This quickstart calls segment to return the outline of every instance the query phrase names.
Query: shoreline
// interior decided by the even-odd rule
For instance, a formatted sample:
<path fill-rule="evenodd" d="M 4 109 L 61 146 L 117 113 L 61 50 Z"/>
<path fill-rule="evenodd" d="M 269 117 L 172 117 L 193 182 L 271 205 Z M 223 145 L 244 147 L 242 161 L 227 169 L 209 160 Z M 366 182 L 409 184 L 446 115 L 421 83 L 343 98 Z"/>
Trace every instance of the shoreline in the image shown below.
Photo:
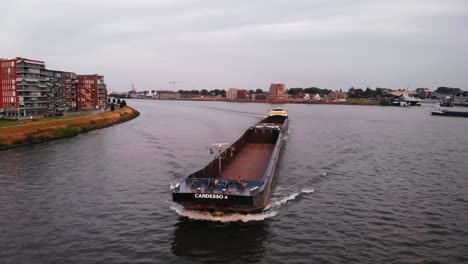
<path fill-rule="evenodd" d="M 201 99 L 196 98 L 162 99 L 155 99 L 133 98 L 124 98 L 127 99 L 145 100 L 166 101 L 208 101 L 217 102 L 240 103 L 255 103 L 278 104 L 312 104 L 335 105 L 356 105 L 377 106 L 381 105 L 379 101 L 364 99 L 360 99 L 345 101 L 307 101 L 285 100 L 274 100 L 270 101 L 266 100 L 241 100 L 237 99 L 233 100 L 221 99 L 211 99 L 207 98 Z"/>
<path fill-rule="evenodd" d="M 33 122 L 31 123 L 0 127 L 0 151 L 15 147 L 59 139 L 73 137 L 79 134 L 95 130 L 100 129 L 131 120 L 139 116 L 140 113 L 131 107 L 127 106 L 116 110 L 103 113 L 74 117 L 64 118 Z"/>

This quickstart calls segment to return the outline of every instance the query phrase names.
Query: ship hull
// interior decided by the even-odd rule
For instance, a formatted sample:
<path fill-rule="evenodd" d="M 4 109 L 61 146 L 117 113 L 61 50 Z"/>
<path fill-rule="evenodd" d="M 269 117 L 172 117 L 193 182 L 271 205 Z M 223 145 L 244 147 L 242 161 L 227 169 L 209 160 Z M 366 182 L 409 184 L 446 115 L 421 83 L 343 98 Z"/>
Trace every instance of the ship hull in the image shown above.
<path fill-rule="evenodd" d="M 444 116 L 461 117 L 468 117 L 468 112 L 450 111 L 432 111 L 431 114 L 433 115 Z"/>

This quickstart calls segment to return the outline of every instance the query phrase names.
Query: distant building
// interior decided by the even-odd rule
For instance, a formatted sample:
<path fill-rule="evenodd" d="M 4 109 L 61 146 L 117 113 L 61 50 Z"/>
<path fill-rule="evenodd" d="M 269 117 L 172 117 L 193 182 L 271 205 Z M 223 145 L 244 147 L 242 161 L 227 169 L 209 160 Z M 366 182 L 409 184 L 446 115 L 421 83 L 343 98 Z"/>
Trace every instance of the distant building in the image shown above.
<path fill-rule="evenodd" d="M 269 97 L 267 98 L 270 100 L 284 100 L 286 99 L 285 88 L 285 84 L 276 84 L 274 83 L 270 85 Z"/>
<path fill-rule="evenodd" d="M 352 87 L 348 90 L 348 94 L 349 98 L 359 98 L 363 96 L 361 95 L 365 92 L 362 89 L 358 88 L 357 89 L 353 87 Z"/>
<path fill-rule="evenodd" d="M 239 89 L 237 92 L 237 99 L 249 99 L 249 91 L 244 89 Z"/>
<path fill-rule="evenodd" d="M 49 102 L 48 113 L 52 115 L 55 114 L 60 114 L 65 112 L 76 111 L 77 109 L 76 87 L 77 81 L 75 73 L 69 72 L 57 71 L 49 70 L 44 74 L 48 80 L 46 83 L 49 89 Z"/>
<path fill-rule="evenodd" d="M 417 88 L 415 91 L 417 96 L 420 98 L 430 98 L 432 94 L 432 90 L 431 92 L 429 88 Z"/>
<path fill-rule="evenodd" d="M 348 99 L 347 98 L 347 93 L 341 90 L 339 91 L 333 91 L 328 94 L 327 97 L 330 100 L 339 101 Z"/>
<path fill-rule="evenodd" d="M 229 88 L 227 92 L 227 99 L 230 100 L 236 100 L 238 97 L 238 93 L 239 89 L 237 88 Z"/>
<path fill-rule="evenodd" d="M 259 94 L 254 94 L 253 98 L 251 99 L 253 100 L 260 101 L 264 101 L 268 99 L 268 95 L 265 93 L 257 93 Z"/>
<path fill-rule="evenodd" d="M 48 96 L 49 89 L 46 83 L 45 71 L 45 62 L 18 57 L 13 59 L 6 59 L 0 60 L 0 110 L 5 116 L 10 117 L 32 116 L 43 115 L 47 113 L 49 102 Z"/>
<path fill-rule="evenodd" d="M 173 91 L 156 91 L 156 99 L 162 100 L 166 100 L 177 99 L 177 93 Z"/>
<path fill-rule="evenodd" d="M 439 99 L 443 99 L 450 98 L 452 99 L 457 96 L 461 96 L 465 93 L 464 92 L 463 90 L 459 88 L 443 87 L 439 87 L 432 93 L 431 98 Z"/>
<path fill-rule="evenodd" d="M 318 94 L 315 94 L 310 98 L 315 101 L 319 101 L 322 100 L 322 99 L 320 95 L 321 94 L 316 93 Z"/>
<path fill-rule="evenodd" d="M 0 59 L 0 113 L 4 116 L 8 118 L 51 115 L 58 114 L 79 109 L 88 109 L 105 108 L 107 105 L 107 88 L 104 82 L 104 77 L 97 75 L 78 75 L 83 77 L 78 78 L 75 73 L 70 72 L 46 69 L 44 61 L 33 60 L 19 57 L 11 59 Z"/>

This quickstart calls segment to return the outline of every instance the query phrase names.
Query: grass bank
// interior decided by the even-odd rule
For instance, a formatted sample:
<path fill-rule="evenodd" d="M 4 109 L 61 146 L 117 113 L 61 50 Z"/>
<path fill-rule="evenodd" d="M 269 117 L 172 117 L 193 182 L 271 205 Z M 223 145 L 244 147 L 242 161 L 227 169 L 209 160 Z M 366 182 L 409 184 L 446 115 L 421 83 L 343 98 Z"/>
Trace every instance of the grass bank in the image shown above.
<path fill-rule="evenodd" d="M 139 115 L 139 112 L 130 107 L 125 107 L 111 112 L 107 112 L 100 114 L 67 117 L 49 118 L 23 124 L 18 124 L 18 121 L 13 121 L 16 123 L 3 123 L 3 126 L 0 126 L 0 149 L 31 143 L 35 143 L 54 139 L 58 139 L 76 136 L 81 133 L 110 126 L 133 119 Z"/>

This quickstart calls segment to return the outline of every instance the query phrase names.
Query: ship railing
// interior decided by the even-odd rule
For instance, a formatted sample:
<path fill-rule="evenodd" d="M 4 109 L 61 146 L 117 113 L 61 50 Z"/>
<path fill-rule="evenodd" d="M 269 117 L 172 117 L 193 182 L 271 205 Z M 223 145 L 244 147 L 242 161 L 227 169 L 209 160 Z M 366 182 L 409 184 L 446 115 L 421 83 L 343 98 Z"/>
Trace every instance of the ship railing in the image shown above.
<path fill-rule="evenodd" d="M 267 129 L 280 130 L 281 128 L 281 124 L 271 123 L 263 123 L 260 125 L 256 125 L 251 127 L 251 129 L 263 130 Z"/>
<path fill-rule="evenodd" d="M 191 189 L 199 189 L 197 188 L 203 189 L 207 191 L 223 191 L 235 189 L 236 190 L 243 190 L 255 188 L 255 187 L 260 188 L 262 182 L 256 181 L 236 180 L 232 180 L 213 178 L 187 178 L 185 182 Z"/>

